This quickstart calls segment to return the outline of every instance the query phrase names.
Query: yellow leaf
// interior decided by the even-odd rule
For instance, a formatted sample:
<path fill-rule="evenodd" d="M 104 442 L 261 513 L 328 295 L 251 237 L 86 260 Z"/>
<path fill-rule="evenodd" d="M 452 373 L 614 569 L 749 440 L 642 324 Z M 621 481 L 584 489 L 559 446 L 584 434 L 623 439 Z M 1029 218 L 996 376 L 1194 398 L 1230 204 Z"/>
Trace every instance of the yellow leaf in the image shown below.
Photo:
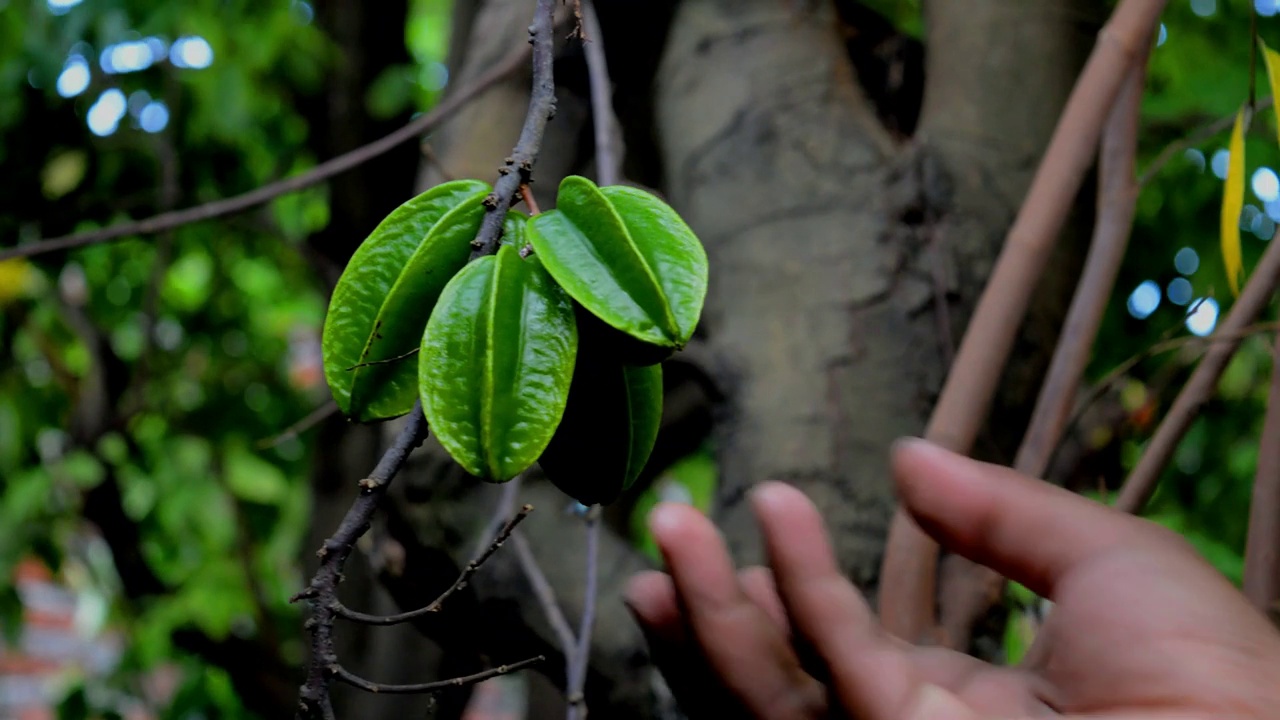
<path fill-rule="evenodd" d="M 87 166 L 87 157 L 85 151 L 75 150 L 70 150 L 58 154 L 51 158 L 42 172 L 42 189 L 45 196 L 52 201 L 62 197 L 76 188 L 84 178 Z"/>
<path fill-rule="evenodd" d="M 1244 109 L 1240 109 L 1236 117 L 1228 148 L 1229 156 L 1221 215 L 1221 243 L 1224 265 L 1233 294 L 1239 296 L 1240 278 L 1243 272 L 1240 230 L 1240 217 L 1243 210 L 1245 175 L 1244 122 Z"/>
<path fill-rule="evenodd" d="M 5 305 L 23 295 L 29 285 L 31 270 L 29 263 L 23 257 L 0 262 L 0 306 Z"/>
<path fill-rule="evenodd" d="M 1273 98 L 1280 102 L 1280 52 L 1271 49 L 1259 39 L 1263 50 L 1263 55 Z M 1277 127 L 1278 139 L 1280 139 L 1280 120 L 1277 120 Z"/>

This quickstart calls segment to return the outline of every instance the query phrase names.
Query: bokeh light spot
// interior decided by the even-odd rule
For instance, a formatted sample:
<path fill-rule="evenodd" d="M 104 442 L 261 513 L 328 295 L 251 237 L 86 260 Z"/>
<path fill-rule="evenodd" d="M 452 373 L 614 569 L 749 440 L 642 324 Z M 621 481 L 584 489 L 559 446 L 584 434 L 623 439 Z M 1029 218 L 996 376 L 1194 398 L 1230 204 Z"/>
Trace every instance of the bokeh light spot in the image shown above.
<path fill-rule="evenodd" d="M 1183 247 L 1174 255 L 1174 265 L 1178 272 L 1184 275 L 1192 275 L 1197 271 L 1200 261 L 1198 254 L 1192 247 Z"/>
<path fill-rule="evenodd" d="M 1260 167 L 1252 174 L 1251 186 L 1255 195 L 1264 202 L 1269 202 L 1280 199 L 1280 179 L 1274 170 L 1269 167 Z"/>
<path fill-rule="evenodd" d="M 56 82 L 56 89 L 60 96 L 67 98 L 77 96 L 86 90 L 89 84 L 91 76 L 89 64 L 85 58 L 77 54 L 68 59 Z"/>
<path fill-rule="evenodd" d="M 1192 298 L 1193 290 L 1190 281 L 1183 277 L 1177 277 L 1170 282 L 1166 289 L 1166 294 L 1171 303 L 1184 306 L 1188 304 Z"/>
<path fill-rule="evenodd" d="M 1161 299 L 1161 290 L 1158 284 L 1151 280 L 1147 280 L 1140 284 L 1130 295 L 1127 302 L 1127 309 L 1132 316 L 1138 319 L 1144 319 L 1150 316 L 1159 306 Z"/>
<path fill-rule="evenodd" d="M 209 67 L 213 61 L 213 50 L 207 40 L 198 36 L 191 36 L 177 39 L 170 48 L 170 61 L 177 67 L 187 69 L 201 69 Z"/>
<path fill-rule="evenodd" d="M 103 92 L 90 108 L 86 120 L 89 128 L 96 136 L 105 137 L 115 132 L 121 119 L 127 111 L 127 101 L 123 92 L 114 87 Z"/>
<path fill-rule="evenodd" d="M 1191 0 L 1190 4 L 1192 12 L 1201 17 L 1208 17 L 1213 15 L 1217 9 L 1217 4 L 1216 0 Z"/>
<path fill-rule="evenodd" d="M 1219 313 L 1218 303 L 1212 298 L 1207 298 L 1202 301 L 1196 300 L 1199 304 L 1195 306 L 1195 310 L 1189 314 L 1185 321 L 1187 329 L 1192 333 L 1198 336 L 1208 336 L 1216 326 Z"/>
<path fill-rule="evenodd" d="M 1220 149 L 1213 154 L 1211 162 L 1211 167 L 1214 175 L 1221 179 L 1225 179 L 1226 175 L 1229 158 L 1229 152 L 1225 149 Z"/>
<path fill-rule="evenodd" d="M 145 106 L 139 114 L 139 122 L 142 129 L 149 133 L 157 133 L 163 130 L 167 126 L 169 119 L 169 112 L 166 105 L 160 101 L 152 101 Z"/>

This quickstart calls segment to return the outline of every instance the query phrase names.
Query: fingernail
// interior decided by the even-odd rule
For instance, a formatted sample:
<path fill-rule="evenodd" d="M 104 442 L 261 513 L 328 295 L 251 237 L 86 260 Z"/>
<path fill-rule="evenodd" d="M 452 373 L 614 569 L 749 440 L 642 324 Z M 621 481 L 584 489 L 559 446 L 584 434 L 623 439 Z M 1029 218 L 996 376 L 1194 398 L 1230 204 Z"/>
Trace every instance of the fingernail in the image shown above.
<path fill-rule="evenodd" d="M 911 709 L 905 716 L 906 720 L 981 720 L 976 712 L 952 693 L 936 685 L 927 684 L 922 686 L 911 705 Z"/>
<path fill-rule="evenodd" d="M 919 437 L 903 437 L 894 441 L 892 445 L 892 452 L 896 453 L 909 450 L 913 452 L 932 454 L 946 454 L 946 450 L 940 446 L 934 443 Z"/>
<path fill-rule="evenodd" d="M 750 490 L 749 495 L 752 504 L 758 508 L 763 507 L 776 506 L 782 499 L 782 494 L 785 494 L 786 488 L 779 483 L 773 482 L 765 482 L 755 486 Z"/>
<path fill-rule="evenodd" d="M 660 537 L 677 529 L 681 522 L 680 515 L 681 509 L 678 504 L 667 502 L 660 502 L 651 511 L 648 518 L 648 526 L 652 534 L 656 537 Z"/>

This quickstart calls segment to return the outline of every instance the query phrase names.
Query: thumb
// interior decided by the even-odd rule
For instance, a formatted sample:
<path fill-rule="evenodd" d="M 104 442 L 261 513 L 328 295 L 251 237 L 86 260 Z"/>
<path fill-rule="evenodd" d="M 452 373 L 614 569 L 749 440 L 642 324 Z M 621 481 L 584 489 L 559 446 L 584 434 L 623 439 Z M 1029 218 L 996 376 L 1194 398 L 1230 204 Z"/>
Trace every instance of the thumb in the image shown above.
<path fill-rule="evenodd" d="M 910 439 L 895 443 L 891 462 L 901 499 L 917 523 L 941 545 L 1023 584 L 1042 595 L 1052 598 L 1054 585 L 1082 563 L 1125 544 L 1150 544 L 1157 531 L 1148 523 L 1045 482 L 1027 477 L 1005 467 L 978 462 L 922 440 Z"/>

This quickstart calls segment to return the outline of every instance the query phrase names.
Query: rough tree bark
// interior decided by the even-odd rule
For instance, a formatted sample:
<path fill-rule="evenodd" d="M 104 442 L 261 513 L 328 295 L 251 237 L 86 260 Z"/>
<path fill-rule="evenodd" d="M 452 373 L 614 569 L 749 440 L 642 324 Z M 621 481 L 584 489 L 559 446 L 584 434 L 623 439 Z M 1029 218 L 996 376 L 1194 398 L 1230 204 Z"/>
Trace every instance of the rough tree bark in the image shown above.
<path fill-rule="evenodd" d="M 759 561 L 760 552 L 744 498 L 752 484 L 778 478 L 798 485 L 824 508 L 844 568 L 865 589 L 872 588 L 893 503 L 886 451 L 893 438 L 921 432 L 950 356 L 1073 81 L 1104 17 L 1101 0 L 1031 3 L 1020 0 L 935 0 L 925 3 L 927 59 L 907 50 L 884 62 L 884 47 L 913 48 L 915 42 L 898 36 L 886 46 L 883 21 L 849 0 L 832 3 L 769 0 L 600 3 L 604 40 L 618 90 L 614 102 L 627 135 L 627 179 L 657 188 L 688 220 L 705 244 L 711 261 L 711 284 L 694 361 L 720 394 L 714 435 L 722 474 L 716 516 L 741 562 Z M 405 475 L 382 533 L 411 557 L 440 568 L 465 561 L 492 512 L 498 490 L 464 478 L 427 443 Z M 537 652 L 559 657 L 553 638 L 511 556 L 502 553 L 475 579 L 472 595 L 422 629 L 452 653 L 493 654 L 498 662 Z M 657 717 L 659 701 L 640 638 L 618 598 L 621 582 L 645 563 L 615 531 L 604 542 L 601 604 L 588 692 L 593 713 L 612 718 Z M 1030 314 L 980 454 L 1007 461 L 1020 435 L 1079 266 L 1082 244 L 1067 241 Z M 442 165 L 455 176 L 490 177 L 514 140 L 528 93 L 527 75 L 490 91 L 432 138 Z M 559 178 L 569 171 L 591 174 L 591 130 L 579 47 L 566 42 L 557 66 L 560 106 L 535 172 L 540 205 L 549 207 Z M 580 611 L 581 525 L 563 513 L 567 500 L 532 477 L 520 497 L 539 509 L 522 528 L 572 619 Z M 524 0 L 487 0 L 469 17 L 453 77 L 464 82 L 524 38 L 531 4 Z M 412 561 L 383 576 L 398 602 L 408 608 L 431 596 L 422 567 Z M 554 659 L 543 668 L 556 680 L 561 665 Z M 421 182 L 437 181 L 440 170 L 427 168 Z M 923 90 L 899 80 L 924 76 Z"/>

